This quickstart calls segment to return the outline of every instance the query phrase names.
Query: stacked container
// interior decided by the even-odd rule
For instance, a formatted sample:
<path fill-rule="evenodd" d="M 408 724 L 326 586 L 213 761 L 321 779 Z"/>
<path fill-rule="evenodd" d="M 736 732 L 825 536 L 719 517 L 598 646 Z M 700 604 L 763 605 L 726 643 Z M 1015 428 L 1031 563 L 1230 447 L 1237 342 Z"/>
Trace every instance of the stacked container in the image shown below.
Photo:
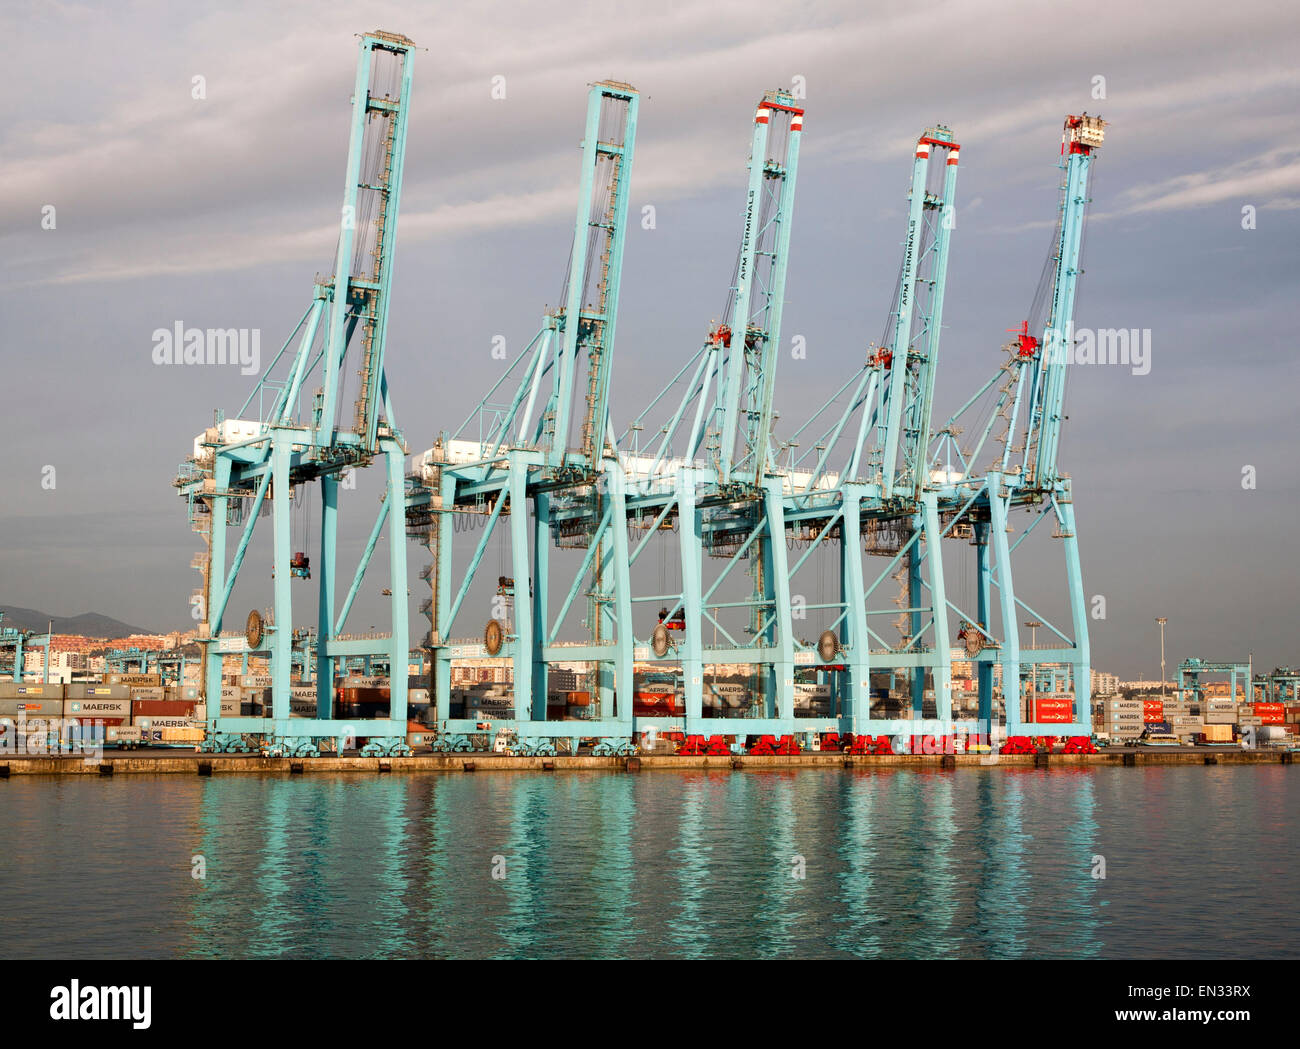
<path fill-rule="evenodd" d="M 1285 723 L 1285 706 L 1280 703 L 1270 703 L 1258 702 L 1250 705 L 1254 716 L 1259 717 L 1263 725 L 1281 725 Z"/>
<path fill-rule="evenodd" d="M 67 684 L 64 712 L 65 718 L 74 719 L 83 725 L 101 719 L 105 726 L 129 725 L 131 720 L 130 686 L 123 683 L 96 685 L 81 683 Z"/>
<path fill-rule="evenodd" d="M 1073 722 L 1073 698 L 1069 698 L 1057 696 L 1036 696 L 1031 702 L 1031 721 L 1040 723 L 1059 724 L 1067 724 Z"/>
<path fill-rule="evenodd" d="M 1206 725 L 1217 724 L 1231 725 L 1238 720 L 1238 708 L 1235 700 L 1226 698 L 1219 698 L 1215 699 L 1206 699 L 1202 705 L 1202 715 Z"/>
<path fill-rule="evenodd" d="M 1134 738 L 1141 734 L 1145 726 L 1144 713 L 1144 701 L 1139 699 L 1128 700 L 1113 699 L 1104 703 L 1104 729 L 1111 738 L 1119 739 Z"/>

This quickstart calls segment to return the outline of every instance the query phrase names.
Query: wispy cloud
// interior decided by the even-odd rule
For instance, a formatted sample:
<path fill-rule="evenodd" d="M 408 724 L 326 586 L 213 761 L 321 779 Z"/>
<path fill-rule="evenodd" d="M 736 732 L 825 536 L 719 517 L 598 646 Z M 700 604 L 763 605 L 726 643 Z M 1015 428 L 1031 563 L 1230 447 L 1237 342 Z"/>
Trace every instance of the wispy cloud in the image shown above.
<path fill-rule="evenodd" d="M 1147 185 L 1131 187 L 1120 194 L 1120 206 L 1115 213 L 1121 215 L 1202 207 L 1226 201 L 1233 201 L 1265 208 L 1300 208 L 1300 147 L 1289 146 L 1269 150 L 1247 159 L 1211 169 L 1180 175 Z"/>

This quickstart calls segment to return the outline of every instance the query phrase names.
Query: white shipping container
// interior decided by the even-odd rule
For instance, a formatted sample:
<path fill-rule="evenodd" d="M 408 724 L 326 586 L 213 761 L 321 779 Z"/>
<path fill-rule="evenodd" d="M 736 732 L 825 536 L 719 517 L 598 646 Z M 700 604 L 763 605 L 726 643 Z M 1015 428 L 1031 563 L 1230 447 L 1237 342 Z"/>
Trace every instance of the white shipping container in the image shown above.
<path fill-rule="evenodd" d="M 96 717 L 129 718 L 131 710 L 131 701 L 127 699 L 111 699 L 87 698 L 66 701 L 65 714 L 69 717 Z"/>
<path fill-rule="evenodd" d="M 190 717 L 168 716 L 154 716 L 136 719 L 136 725 L 143 731 L 156 731 L 165 728 L 188 728 L 194 726 L 196 720 Z"/>
<path fill-rule="evenodd" d="M 341 680 L 340 687 L 347 688 L 389 688 L 389 678 L 376 677 L 348 676 Z"/>

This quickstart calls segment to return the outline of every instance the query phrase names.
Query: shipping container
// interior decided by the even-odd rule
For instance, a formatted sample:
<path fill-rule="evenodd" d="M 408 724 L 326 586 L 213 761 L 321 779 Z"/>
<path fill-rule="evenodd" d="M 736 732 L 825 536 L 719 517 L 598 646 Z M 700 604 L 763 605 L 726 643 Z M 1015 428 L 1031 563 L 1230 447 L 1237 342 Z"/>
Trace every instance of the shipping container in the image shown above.
<path fill-rule="evenodd" d="M 164 688 L 160 686 L 139 687 L 130 686 L 130 697 L 132 700 L 151 701 L 164 701 L 166 697 Z"/>
<path fill-rule="evenodd" d="M 130 749 L 139 746 L 143 741 L 143 734 L 138 727 L 125 725 L 107 728 L 105 734 L 105 745 L 124 747 Z"/>
<path fill-rule="evenodd" d="M 318 698 L 316 686 L 295 686 L 291 688 L 290 701 L 290 714 L 294 715 L 315 717 L 318 709 Z"/>
<path fill-rule="evenodd" d="M 192 717 L 149 716 L 136 718 L 133 724 L 143 731 L 156 731 L 166 728 L 186 728 L 193 727 L 195 723 Z"/>
<path fill-rule="evenodd" d="M 388 688 L 340 686 L 335 693 L 339 704 L 363 706 L 388 705 L 391 699 Z"/>
<path fill-rule="evenodd" d="M 195 711 L 196 704 L 192 702 L 184 702 L 180 701 L 170 702 L 164 700 L 158 701 L 142 701 L 136 700 L 131 703 L 133 721 L 137 720 L 142 717 L 181 717 L 192 718 Z"/>
<path fill-rule="evenodd" d="M 86 682 L 82 683 L 71 683 L 66 686 L 66 699 L 82 699 L 86 698 L 130 700 L 130 687 L 122 684 L 100 684 Z"/>
<path fill-rule="evenodd" d="M 1073 719 L 1073 699 L 1053 698 L 1037 698 L 1032 701 L 1032 721 L 1040 723 L 1071 723 Z"/>
<path fill-rule="evenodd" d="M 104 699 L 96 698 L 69 699 L 65 701 L 64 712 L 66 716 L 82 718 L 107 717 L 123 719 L 129 719 L 131 715 L 131 701 L 127 699 Z"/>
<path fill-rule="evenodd" d="M 58 717 L 62 715 L 64 701 L 60 698 L 44 698 L 34 697 L 0 699 L 0 716 L 12 718 Z"/>
<path fill-rule="evenodd" d="M 155 727 L 151 732 L 151 741 L 180 746 L 194 746 L 197 750 L 197 744 L 202 743 L 205 737 L 204 729 L 191 725 L 180 727 L 165 727 L 160 730 Z"/>
<path fill-rule="evenodd" d="M 134 673 L 110 673 L 105 678 L 105 682 L 109 684 L 121 684 L 134 687 L 143 686 L 158 686 L 162 683 L 160 674 Z"/>
<path fill-rule="evenodd" d="M 350 675 L 341 679 L 338 683 L 340 687 L 347 688 L 370 689 L 381 689 L 387 692 L 389 688 L 389 682 L 388 678 L 370 676 Z"/>
<path fill-rule="evenodd" d="M 27 699 L 62 699 L 64 695 L 64 685 L 51 683 L 0 682 L 0 701 Z"/>

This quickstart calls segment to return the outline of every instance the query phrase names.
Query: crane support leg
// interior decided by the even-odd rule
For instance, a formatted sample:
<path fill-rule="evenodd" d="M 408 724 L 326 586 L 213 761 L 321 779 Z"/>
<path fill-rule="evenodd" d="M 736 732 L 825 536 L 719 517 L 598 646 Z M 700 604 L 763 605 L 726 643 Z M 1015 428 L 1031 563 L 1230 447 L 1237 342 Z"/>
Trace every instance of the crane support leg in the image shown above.
<path fill-rule="evenodd" d="M 974 527 L 976 547 L 976 580 L 978 627 L 987 637 L 991 629 L 991 582 L 989 552 L 989 526 L 987 522 L 977 522 Z M 978 717 L 983 727 L 991 729 L 993 714 L 993 661 L 981 652 L 977 657 Z"/>
<path fill-rule="evenodd" d="M 933 654 L 935 659 L 931 669 L 937 716 L 945 725 L 952 720 L 951 649 L 948 625 L 948 611 L 942 557 L 941 529 L 937 506 L 937 495 L 929 491 L 922 494 L 922 515 L 924 522 L 926 545 L 926 557 L 929 563 L 930 598 L 933 616 Z"/>
<path fill-rule="evenodd" d="M 612 503 L 611 527 L 614 588 L 614 606 L 617 622 L 614 677 L 616 718 L 620 725 L 619 734 L 630 740 L 633 733 L 634 671 L 635 638 L 632 627 L 630 551 L 627 524 L 625 476 L 615 461 L 606 461 L 605 468 L 609 497 Z M 604 710 L 601 716 L 608 718 L 610 713 Z"/>
<path fill-rule="evenodd" d="M 993 544 L 1003 633 L 1003 643 L 1001 661 L 1002 691 L 1006 729 L 1009 736 L 1021 734 L 1021 727 L 1025 719 L 1021 710 L 1020 666 L 1021 662 L 1017 616 L 1007 529 L 1008 525 L 1008 498 L 998 494 L 1002 484 L 1002 476 L 993 472 L 989 476 L 990 524 L 991 540 Z"/>
<path fill-rule="evenodd" d="M 684 651 L 682 662 L 686 729 L 687 733 L 698 732 L 701 726 L 703 702 L 702 615 L 701 582 L 702 564 L 702 540 L 700 515 L 696 506 L 697 472 L 689 468 L 680 470 L 677 475 L 678 531 L 685 630 Z"/>
<path fill-rule="evenodd" d="M 765 574 L 766 599 L 774 602 L 776 631 L 775 646 L 777 653 L 773 668 L 776 686 L 776 716 L 793 727 L 794 711 L 794 658 L 790 582 L 785 538 L 786 532 L 781 478 L 768 476 L 765 480 L 765 503 L 767 530 L 765 545 L 770 552 L 771 572 Z"/>
<path fill-rule="evenodd" d="M 870 717 L 870 649 L 866 615 L 865 582 L 863 577 L 861 517 L 862 485 L 849 483 L 844 486 L 844 498 L 841 549 L 841 583 L 842 599 L 849 608 L 840 634 L 847 653 L 847 680 L 839 701 L 840 730 L 856 735 L 861 733 Z"/>
<path fill-rule="evenodd" d="M 530 563 L 528 544 L 529 518 L 526 490 L 528 476 L 527 465 L 511 456 L 509 478 L 510 540 L 512 551 L 512 569 L 515 588 L 514 613 L 513 670 L 515 719 L 522 722 L 531 719 L 533 707 L 533 662 L 535 647 L 532 603 L 528 598 Z"/>
<path fill-rule="evenodd" d="M 391 635 L 388 646 L 390 690 L 389 718 L 394 727 L 400 725 L 400 736 L 389 739 L 388 748 L 405 747 L 408 699 L 409 620 L 407 582 L 407 553 L 405 531 L 404 489 L 405 483 L 405 455 L 401 444 L 391 437 L 379 441 L 386 460 L 388 487 L 387 499 L 390 510 L 388 515 L 391 605 Z"/>
<path fill-rule="evenodd" d="M 316 661 L 317 717 L 324 720 L 332 717 L 333 706 L 334 658 L 326 652 L 335 635 L 333 618 L 336 601 L 338 479 L 333 476 L 322 477 L 321 543 L 318 570 L 319 580 Z"/>

